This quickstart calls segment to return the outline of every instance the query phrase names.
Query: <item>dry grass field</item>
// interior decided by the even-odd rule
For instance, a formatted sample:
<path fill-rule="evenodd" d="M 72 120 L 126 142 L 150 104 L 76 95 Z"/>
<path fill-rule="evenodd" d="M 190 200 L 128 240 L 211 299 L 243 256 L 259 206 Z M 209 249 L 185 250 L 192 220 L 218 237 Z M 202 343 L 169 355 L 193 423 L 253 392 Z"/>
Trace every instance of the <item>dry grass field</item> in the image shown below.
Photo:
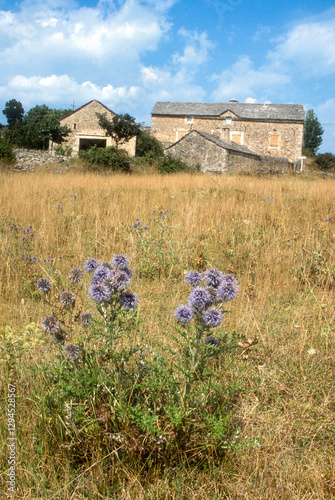
<path fill-rule="evenodd" d="M 7 441 L 7 400 L 9 383 L 16 386 L 16 492 L 13 498 L 7 490 L 8 450 L 4 445 L 0 452 L 0 488 L 3 498 L 30 499 L 93 499 L 112 498 L 126 500 L 172 499 L 321 500 L 335 497 L 335 350 L 334 295 L 335 285 L 335 180 L 303 177 L 254 177 L 187 175 L 107 175 L 72 173 L 62 175 L 49 173 L 16 174 L 0 173 L 1 261 L 0 265 L 1 401 L 0 428 L 2 443 Z M 44 373 L 37 368 L 48 358 L 51 349 L 39 325 L 49 310 L 36 291 L 36 279 L 52 272 L 62 280 L 72 267 L 80 266 L 89 257 L 106 260 L 119 253 L 128 255 L 134 272 L 133 285 L 140 298 L 137 335 L 142 343 L 168 346 L 171 338 L 166 334 L 175 322 L 174 311 L 185 299 L 188 289 L 182 276 L 191 269 L 202 271 L 213 267 L 234 275 L 241 285 L 238 297 L 232 302 L 222 324 L 221 333 L 234 332 L 241 340 L 239 350 L 223 360 L 218 376 L 239 385 L 238 397 L 234 399 L 234 418 L 237 423 L 236 437 L 220 463 L 159 468 L 131 467 L 120 460 L 106 470 L 98 450 L 75 470 L 58 451 L 48 446 L 47 424 L 41 424 L 42 416 L 35 403 L 44 389 Z M 132 228 L 137 218 L 150 229 L 138 233 Z"/>

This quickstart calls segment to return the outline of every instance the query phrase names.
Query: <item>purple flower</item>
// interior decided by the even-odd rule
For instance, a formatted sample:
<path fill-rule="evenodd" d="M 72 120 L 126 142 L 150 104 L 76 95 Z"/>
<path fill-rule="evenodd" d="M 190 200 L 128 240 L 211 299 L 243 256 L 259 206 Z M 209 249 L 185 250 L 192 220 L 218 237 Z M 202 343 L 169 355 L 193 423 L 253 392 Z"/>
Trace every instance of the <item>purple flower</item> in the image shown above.
<path fill-rule="evenodd" d="M 81 314 L 79 319 L 80 319 L 81 322 L 83 327 L 85 328 L 89 327 L 89 326 L 93 319 L 93 315 L 89 312 L 85 312 Z"/>
<path fill-rule="evenodd" d="M 211 337 L 207 337 L 204 342 L 207 345 L 212 345 L 216 347 L 219 347 L 220 343 L 219 340 L 214 337 L 210 336 Z"/>
<path fill-rule="evenodd" d="M 189 301 L 190 305 L 198 309 L 205 309 L 211 302 L 211 296 L 208 290 L 204 288 L 198 287 L 193 289 L 193 290 L 189 295 Z"/>
<path fill-rule="evenodd" d="M 203 278 L 202 274 L 197 271 L 189 271 L 185 276 L 185 282 L 194 287 L 195 287 L 199 286 L 203 280 Z"/>
<path fill-rule="evenodd" d="M 209 327 L 216 327 L 220 325 L 223 319 L 223 315 L 218 309 L 212 308 L 205 311 L 202 318 L 205 325 Z"/>
<path fill-rule="evenodd" d="M 64 348 L 64 352 L 67 358 L 68 357 L 70 359 L 75 359 L 79 357 L 79 353 L 80 349 L 78 344 L 72 343 L 68 343 Z"/>
<path fill-rule="evenodd" d="M 143 230 L 147 231 L 149 228 L 148 226 L 143 226 Z"/>
<path fill-rule="evenodd" d="M 92 272 L 100 266 L 100 262 L 96 259 L 94 258 L 88 258 L 83 264 L 84 269 L 88 272 Z"/>
<path fill-rule="evenodd" d="M 217 300 L 220 302 L 225 301 L 223 302 L 229 301 L 235 298 L 236 297 L 239 290 L 239 288 L 236 280 L 233 276 L 229 275 L 225 275 L 223 280 L 217 290 Z"/>
<path fill-rule="evenodd" d="M 136 221 L 133 225 L 133 229 L 134 227 L 135 229 L 141 226 L 141 223 L 139 219 L 136 219 Z"/>
<path fill-rule="evenodd" d="M 129 260 L 125 255 L 121 254 L 117 254 L 116 256 L 115 254 L 112 260 L 113 265 L 118 269 L 120 269 L 122 270 L 128 266 L 129 262 Z"/>
<path fill-rule="evenodd" d="M 194 312 L 195 312 L 193 308 L 187 305 L 180 305 L 176 310 L 174 314 L 176 318 L 180 323 L 185 324 L 189 323 L 193 318 L 194 316 Z"/>
<path fill-rule="evenodd" d="M 102 266 L 100 266 L 94 271 L 93 278 L 96 282 L 102 282 L 109 278 L 111 271 L 109 268 Z"/>
<path fill-rule="evenodd" d="M 70 270 L 69 277 L 72 281 L 79 283 L 82 279 L 84 275 L 84 271 L 80 268 L 74 268 Z"/>
<path fill-rule="evenodd" d="M 75 296 L 73 292 L 69 291 L 63 291 L 60 295 L 59 300 L 60 298 L 60 301 L 64 306 L 73 305 L 75 304 Z"/>
<path fill-rule="evenodd" d="M 110 273 L 110 275 L 106 281 L 105 280 L 105 285 L 109 288 L 111 293 L 113 293 L 125 290 L 130 284 L 131 280 L 128 274 L 124 271 L 119 270 L 115 270 Z"/>
<path fill-rule="evenodd" d="M 98 303 L 101 303 L 106 301 L 110 298 L 111 292 L 111 290 L 105 285 L 101 283 L 92 283 L 89 287 L 88 293 L 91 299 Z"/>
<path fill-rule="evenodd" d="M 41 277 L 37 282 L 37 286 L 38 290 L 42 292 L 47 293 L 51 290 L 51 287 L 52 285 L 50 280 L 44 277 Z"/>
<path fill-rule="evenodd" d="M 60 333 L 61 331 L 61 327 L 56 317 L 52 316 L 48 316 L 43 320 L 42 325 L 42 327 L 44 331 L 51 334 Z"/>
<path fill-rule="evenodd" d="M 204 275 L 207 283 L 209 287 L 217 288 L 220 284 L 221 283 L 224 276 L 222 272 L 214 268 L 211 269 L 206 271 L 205 271 Z"/>
<path fill-rule="evenodd" d="M 137 294 L 135 293 L 126 292 L 121 296 L 120 300 L 120 304 L 123 308 L 128 310 L 136 308 L 139 302 L 139 298 Z"/>

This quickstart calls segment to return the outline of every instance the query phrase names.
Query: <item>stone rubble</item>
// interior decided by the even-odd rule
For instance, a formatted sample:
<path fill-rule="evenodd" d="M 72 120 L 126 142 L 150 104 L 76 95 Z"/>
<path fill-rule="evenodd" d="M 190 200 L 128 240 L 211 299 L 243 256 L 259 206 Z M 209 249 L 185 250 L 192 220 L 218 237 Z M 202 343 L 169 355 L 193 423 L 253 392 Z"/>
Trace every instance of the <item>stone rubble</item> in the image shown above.
<path fill-rule="evenodd" d="M 71 167 L 67 157 L 65 156 L 51 154 L 49 151 L 36 150 L 22 149 L 15 149 L 14 151 L 16 158 L 16 162 L 14 167 L 14 171 L 25 172 L 33 172 L 42 168 L 45 169 L 49 169 L 51 168 L 57 171 L 68 171 Z"/>

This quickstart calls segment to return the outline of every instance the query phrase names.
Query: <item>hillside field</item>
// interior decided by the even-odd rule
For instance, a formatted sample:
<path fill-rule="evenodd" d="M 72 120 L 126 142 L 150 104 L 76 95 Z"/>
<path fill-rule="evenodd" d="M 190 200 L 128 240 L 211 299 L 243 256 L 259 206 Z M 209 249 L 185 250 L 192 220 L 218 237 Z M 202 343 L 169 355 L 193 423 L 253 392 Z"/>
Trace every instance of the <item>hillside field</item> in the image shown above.
<path fill-rule="evenodd" d="M 334 317 L 335 277 L 335 180 L 302 176 L 260 177 L 188 175 L 107 175 L 87 173 L 40 173 L 22 174 L 1 172 L 0 177 L 0 248 L 0 373 L 1 403 L 0 422 L 1 442 L 8 443 L 8 387 L 15 387 L 15 494 L 8 492 L 9 450 L 5 445 L 0 450 L 0 489 L 3 498 L 76 500 L 112 498 L 126 500 L 176 499 L 323 500 L 335 497 L 335 328 Z M 53 309 L 35 285 L 42 276 L 49 279 L 57 293 L 70 289 L 69 272 L 91 258 L 109 262 L 118 253 L 128 256 L 133 274 L 130 289 L 138 294 L 139 304 L 121 328 L 115 350 L 143 348 L 151 360 L 122 357 L 122 373 L 116 369 L 117 382 L 110 383 L 109 356 L 91 361 L 97 378 L 91 378 L 91 367 L 84 376 L 78 363 L 62 359 L 62 342 L 56 344 L 40 325 Z M 177 339 L 175 309 L 186 302 L 190 288 L 183 277 L 189 270 L 203 271 L 214 268 L 237 278 L 239 286 L 238 296 L 226 305 L 222 324 L 211 332 L 227 349 L 211 347 L 208 364 L 212 371 L 190 376 L 177 361 L 183 359 Z M 84 283 L 75 289 L 81 295 L 84 309 L 100 318 L 87 292 L 89 278 Z M 72 328 L 70 341 L 85 345 L 89 332 Z M 86 393 L 81 393 L 79 373 L 91 381 Z M 129 384 L 127 414 L 120 402 Z M 69 369 L 77 385 L 69 397 Z M 141 385 L 136 370 L 148 369 Z M 71 309 L 58 311 L 74 321 Z M 101 337 L 94 340 L 92 353 L 101 342 Z M 142 406 L 148 406 L 148 419 Z"/>

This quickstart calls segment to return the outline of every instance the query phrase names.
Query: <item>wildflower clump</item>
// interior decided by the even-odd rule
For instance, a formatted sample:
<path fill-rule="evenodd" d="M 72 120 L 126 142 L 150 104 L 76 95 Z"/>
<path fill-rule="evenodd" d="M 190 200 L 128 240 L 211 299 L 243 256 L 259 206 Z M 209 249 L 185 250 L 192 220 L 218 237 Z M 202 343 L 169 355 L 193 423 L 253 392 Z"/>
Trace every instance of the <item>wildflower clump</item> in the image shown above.
<path fill-rule="evenodd" d="M 238 282 L 232 275 L 223 273 L 215 268 L 211 268 L 202 273 L 195 271 L 190 271 L 185 274 L 185 282 L 193 287 L 188 296 L 188 303 L 184 305 L 180 305 L 175 311 L 174 316 L 183 327 L 182 334 L 187 339 L 188 345 L 188 351 L 192 369 L 195 370 L 199 363 L 200 357 L 200 352 L 203 345 L 219 347 L 220 341 L 211 334 L 212 329 L 219 327 L 223 321 L 224 315 L 224 304 L 232 300 L 236 297 L 239 290 Z M 193 331 L 193 335 L 189 330 Z"/>
<path fill-rule="evenodd" d="M 129 260 L 124 254 L 115 254 L 110 261 L 100 261 L 94 258 L 88 258 L 81 267 L 75 267 L 68 272 L 68 288 L 57 293 L 51 279 L 44 277 L 39 278 L 35 284 L 42 297 L 52 308 L 52 314 L 46 317 L 41 324 L 43 330 L 50 335 L 56 343 L 68 341 L 68 348 L 64 348 L 63 352 L 69 360 L 74 359 L 79 356 L 69 354 L 72 347 L 78 345 L 72 341 L 78 337 L 94 323 L 94 317 L 92 312 L 83 310 L 88 297 L 95 302 L 96 309 L 103 319 L 103 332 L 109 339 L 114 348 L 114 341 L 121 331 L 120 324 L 125 313 L 137 308 L 139 301 L 138 295 L 129 290 L 133 273 L 129 267 Z M 92 275 L 87 287 L 85 296 L 85 272 Z"/>

